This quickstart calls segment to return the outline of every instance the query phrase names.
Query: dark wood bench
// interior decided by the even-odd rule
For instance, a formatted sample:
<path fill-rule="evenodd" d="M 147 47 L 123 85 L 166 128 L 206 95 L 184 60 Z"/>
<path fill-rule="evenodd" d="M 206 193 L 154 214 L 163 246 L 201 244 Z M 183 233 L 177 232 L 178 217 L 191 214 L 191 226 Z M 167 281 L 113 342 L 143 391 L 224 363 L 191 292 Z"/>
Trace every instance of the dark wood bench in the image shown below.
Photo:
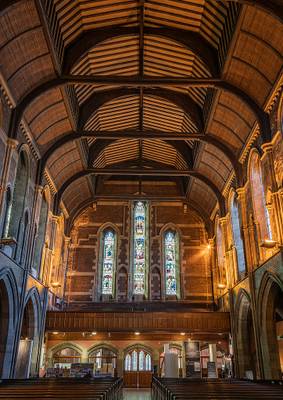
<path fill-rule="evenodd" d="M 173 378 L 169 379 L 163 378 L 155 378 L 154 376 L 152 384 L 152 396 L 153 400 L 208 400 L 212 399 L 223 400 L 250 400 L 283 399 L 283 384 L 271 384 L 263 381 L 255 382 L 236 380 L 195 380 L 183 378 L 177 379 Z"/>
<path fill-rule="evenodd" d="M 11 380 L 4 380 L 0 381 L 0 399 L 10 399 L 8 400 L 20 399 L 24 400 L 33 399 L 76 400 L 122 400 L 122 387 L 123 383 L 121 378 L 81 378 L 55 378 L 47 379 L 43 378 L 41 379 L 33 379 L 21 380 L 17 379 Z"/>

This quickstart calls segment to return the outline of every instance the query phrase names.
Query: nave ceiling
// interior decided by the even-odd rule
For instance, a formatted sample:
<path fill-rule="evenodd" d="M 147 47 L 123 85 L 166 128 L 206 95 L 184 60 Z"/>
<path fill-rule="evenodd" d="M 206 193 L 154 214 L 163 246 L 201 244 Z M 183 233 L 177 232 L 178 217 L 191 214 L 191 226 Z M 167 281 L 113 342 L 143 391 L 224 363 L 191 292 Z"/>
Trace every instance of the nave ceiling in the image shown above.
<path fill-rule="evenodd" d="M 107 193 L 107 185 L 118 180 L 132 182 L 132 196 L 141 186 L 141 192 L 146 192 L 146 180 L 168 182 L 176 186 L 175 196 L 183 197 L 209 217 L 231 174 L 239 167 L 238 160 L 252 132 L 258 128 L 264 140 L 268 139 L 269 131 L 265 109 L 270 94 L 281 72 L 283 51 L 282 6 L 274 0 L 265 5 L 265 1 L 162 0 L 130 1 L 36 0 L 1 1 L 0 10 L 0 49 L 1 71 L 15 104 L 8 134 L 15 137 L 22 125 L 27 127 L 39 157 L 43 159 L 48 172 L 70 215 L 78 206 Z M 142 178 L 138 175 L 119 177 L 99 173 L 99 169 L 116 169 L 149 170 L 153 173 Z M 158 176 L 155 171 L 180 170 L 180 176 Z M 273 11 L 273 6 L 277 6 L 277 16 Z M 187 177 L 181 174 L 184 170 L 188 171 Z M 95 176 L 90 172 L 95 168 Z"/>

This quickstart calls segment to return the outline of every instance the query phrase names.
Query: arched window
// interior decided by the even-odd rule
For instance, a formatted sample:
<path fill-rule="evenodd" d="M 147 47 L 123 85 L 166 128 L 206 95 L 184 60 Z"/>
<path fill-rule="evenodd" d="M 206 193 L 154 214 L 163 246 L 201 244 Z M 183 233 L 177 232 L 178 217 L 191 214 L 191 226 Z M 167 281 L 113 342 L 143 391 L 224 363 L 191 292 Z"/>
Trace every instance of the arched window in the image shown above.
<path fill-rule="evenodd" d="M 46 228 L 48 213 L 48 204 L 45 197 L 45 194 L 43 194 L 41 208 L 39 220 L 38 228 L 35 241 L 34 252 L 34 258 L 33 267 L 37 275 L 38 276 L 39 276 L 41 264 L 42 254 L 45 238 Z"/>
<path fill-rule="evenodd" d="M 216 240 L 217 260 L 219 276 L 219 283 L 224 284 L 228 283 L 226 282 L 225 261 L 225 254 L 223 237 L 222 230 L 220 225 L 219 218 L 217 218 L 216 223 Z"/>
<path fill-rule="evenodd" d="M 18 241 L 21 234 L 21 228 L 23 225 L 21 221 L 23 217 L 25 202 L 27 188 L 28 178 L 28 160 L 26 155 L 24 151 L 21 151 L 19 155 L 18 165 L 17 170 L 15 181 L 14 189 L 12 199 L 12 205 L 11 216 L 9 225 L 8 236 L 14 238 Z"/>
<path fill-rule="evenodd" d="M 115 233 L 111 230 L 106 230 L 103 234 L 103 250 L 102 273 L 102 283 L 101 281 L 102 289 L 102 294 L 109 295 L 114 295 L 114 280 L 116 261 L 116 237 Z"/>
<path fill-rule="evenodd" d="M 165 279 L 165 292 L 168 296 L 172 295 L 177 296 L 177 286 L 179 266 L 179 255 L 178 234 L 172 230 L 167 230 L 164 235 L 164 257 Z"/>
<path fill-rule="evenodd" d="M 146 294 L 146 284 L 148 267 L 147 252 L 148 242 L 146 210 L 146 203 L 138 201 L 134 205 L 134 217 L 133 236 L 134 240 L 133 269 L 133 293 L 137 295 L 142 295 Z"/>
<path fill-rule="evenodd" d="M 241 273 L 245 271 L 245 263 L 244 248 L 241 233 L 238 204 L 234 193 L 231 200 L 230 212 L 231 216 L 231 221 L 233 237 L 234 245 L 236 250 L 237 260 L 238 272 Z"/>
<path fill-rule="evenodd" d="M 116 366 L 117 355 L 110 349 L 106 347 L 102 347 L 100 348 L 96 348 L 92 351 L 89 354 L 89 363 L 93 363 L 94 365 L 94 370 L 96 374 L 105 373 L 114 375 L 115 370 Z"/>
<path fill-rule="evenodd" d="M 152 365 L 151 355 L 147 352 L 144 350 L 139 348 L 135 348 L 127 353 L 125 357 L 124 364 L 125 371 L 151 371 Z"/>
<path fill-rule="evenodd" d="M 272 239 L 272 233 L 271 229 L 270 218 L 268 210 L 266 206 L 266 201 L 264 187 L 262 177 L 262 173 L 260 159 L 259 155 L 255 152 L 252 153 L 250 164 L 250 180 L 251 184 L 252 196 L 253 207 L 255 219 L 259 227 L 259 234 L 261 240 Z"/>
<path fill-rule="evenodd" d="M 61 368 L 71 368 L 71 364 L 74 363 L 80 363 L 81 361 L 81 357 L 80 353 L 76 350 L 69 347 L 65 347 L 64 349 L 59 350 L 55 353 L 53 355 L 53 363 L 54 367 Z"/>
<path fill-rule="evenodd" d="M 12 204 L 12 199 L 11 190 L 9 186 L 6 191 L 5 201 L 4 218 L 3 224 L 2 235 L 3 238 L 7 238 L 9 233 L 9 227 L 11 218 Z"/>

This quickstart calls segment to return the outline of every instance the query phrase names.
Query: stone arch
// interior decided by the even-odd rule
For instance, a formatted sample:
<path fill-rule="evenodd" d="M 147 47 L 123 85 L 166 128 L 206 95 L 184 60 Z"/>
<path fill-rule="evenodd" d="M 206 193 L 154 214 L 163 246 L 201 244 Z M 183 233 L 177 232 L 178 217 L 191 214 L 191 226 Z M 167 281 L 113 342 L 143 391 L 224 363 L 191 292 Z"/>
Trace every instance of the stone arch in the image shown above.
<path fill-rule="evenodd" d="M 13 351 L 16 320 L 19 309 L 19 303 L 16 279 L 11 271 L 5 268 L 0 270 L 0 377 L 5 378 L 9 378 L 12 364 Z"/>
<path fill-rule="evenodd" d="M 48 367 L 53 367 L 53 356 L 59 351 L 69 348 L 79 353 L 82 358 L 83 354 L 83 348 L 77 344 L 76 343 L 68 342 L 65 342 L 55 345 L 48 349 L 47 354 L 47 361 Z"/>
<path fill-rule="evenodd" d="M 262 278 L 257 299 L 259 319 L 261 328 L 260 332 L 261 340 L 263 362 L 264 378 L 267 379 L 282 379 L 282 374 L 280 366 L 279 350 L 276 331 L 276 323 L 283 320 L 283 282 L 279 278 L 270 272 L 266 272 Z"/>
<path fill-rule="evenodd" d="M 87 351 L 88 355 L 95 351 L 96 350 L 101 348 L 105 348 L 111 351 L 116 355 L 120 354 L 119 353 L 119 349 L 114 346 L 106 342 L 100 342 L 95 344 L 89 348 L 88 349 Z"/>
<path fill-rule="evenodd" d="M 38 292 L 37 288 L 33 287 L 29 291 L 26 296 L 24 306 L 20 335 L 20 339 L 17 356 L 16 365 L 16 378 L 27 378 L 30 376 L 36 376 L 38 371 L 40 351 L 39 347 L 40 343 L 41 326 L 42 316 L 42 310 L 39 292 Z"/>
<path fill-rule="evenodd" d="M 247 378 L 251 373 L 247 371 L 252 371 L 253 378 L 257 377 L 256 376 L 257 368 L 257 361 L 255 357 L 255 341 L 253 319 L 251 304 L 251 300 L 249 295 L 244 289 L 240 289 L 237 298 L 235 308 L 236 332 L 237 354 L 237 365 L 238 369 L 237 374 L 239 378 Z"/>

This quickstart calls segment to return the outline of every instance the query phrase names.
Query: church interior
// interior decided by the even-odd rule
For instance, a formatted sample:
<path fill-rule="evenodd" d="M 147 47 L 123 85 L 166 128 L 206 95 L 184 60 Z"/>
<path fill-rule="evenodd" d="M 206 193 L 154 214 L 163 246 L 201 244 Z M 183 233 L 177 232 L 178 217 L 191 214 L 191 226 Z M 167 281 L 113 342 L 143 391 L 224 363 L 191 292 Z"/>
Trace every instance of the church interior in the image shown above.
<path fill-rule="evenodd" d="M 210 399 L 211 391 L 217 391 L 217 399 L 283 399 L 283 14 L 283 0 L 0 0 L 0 399 L 34 398 L 73 399 Z"/>

